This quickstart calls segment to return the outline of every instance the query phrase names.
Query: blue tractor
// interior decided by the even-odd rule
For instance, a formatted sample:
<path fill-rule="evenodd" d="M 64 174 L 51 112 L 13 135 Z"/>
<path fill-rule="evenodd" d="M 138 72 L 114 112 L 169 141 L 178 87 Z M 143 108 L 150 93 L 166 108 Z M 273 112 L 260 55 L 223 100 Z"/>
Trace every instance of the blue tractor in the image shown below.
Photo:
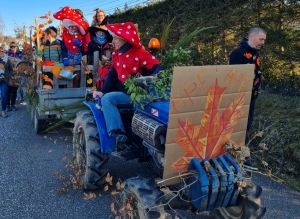
<path fill-rule="evenodd" d="M 262 218 L 266 212 L 266 208 L 262 206 L 260 199 L 262 188 L 247 180 L 243 177 L 242 170 L 230 155 L 226 154 L 210 160 L 204 160 L 200 162 L 194 158 L 189 165 L 190 175 L 185 182 L 161 188 L 153 179 L 147 179 L 140 177 L 135 177 L 125 180 L 125 186 L 120 193 L 120 201 L 123 206 L 131 205 L 121 213 L 121 218 L 148 219 L 158 218 L 156 219 L 171 218 L 168 209 L 177 209 L 190 210 L 196 212 L 210 211 L 215 218 L 249 219 Z M 127 144 L 116 146 L 115 139 L 108 136 L 106 125 L 101 107 L 100 101 L 94 102 L 91 98 L 91 93 L 87 92 L 85 104 L 90 109 L 78 112 L 75 120 L 73 132 L 73 151 L 74 159 L 80 170 L 82 187 L 86 190 L 91 190 L 103 187 L 106 183 L 105 178 L 109 171 L 107 165 L 110 155 L 117 156 L 126 160 L 137 159 L 141 162 L 149 162 L 157 176 L 163 177 L 165 144 L 168 122 L 168 117 L 170 104 L 170 100 L 162 100 L 145 105 L 145 107 L 129 105 L 118 106 L 127 135 L 130 140 Z M 158 117 L 152 115 L 151 109 L 157 109 L 160 113 Z"/>

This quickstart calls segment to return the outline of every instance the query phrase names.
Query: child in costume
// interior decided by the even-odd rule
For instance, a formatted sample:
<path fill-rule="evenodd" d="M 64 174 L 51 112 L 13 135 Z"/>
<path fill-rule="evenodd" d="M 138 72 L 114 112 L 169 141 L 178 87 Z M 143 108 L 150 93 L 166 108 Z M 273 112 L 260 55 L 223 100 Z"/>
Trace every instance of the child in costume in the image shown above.
<path fill-rule="evenodd" d="M 88 33 L 88 26 L 89 26 L 88 22 L 84 19 L 80 13 L 74 9 L 70 8 L 69 6 L 65 6 L 59 11 L 53 14 L 53 17 L 59 20 L 61 20 L 64 26 L 62 36 L 62 52 L 63 62 L 64 66 L 70 66 L 70 65 L 74 67 L 74 71 L 73 73 L 77 75 L 73 80 L 73 87 L 80 87 L 80 71 L 81 57 L 87 52 L 88 48 L 88 44 L 90 40 Z"/>
<path fill-rule="evenodd" d="M 91 41 L 88 45 L 88 54 L 87 52 L 88 58 L 88 63 L 91 64 L 93 63 L 93 56 L 95 51 L 99 51 L 99 60 L 103 60 L 102 59 L 103 54 L 105 57 L 105 51 L 109 49 L 109 43 L 113 42 L 112 41 L 112 37 L 110 33 L 108 31 L 106 26 L 105 26 L 107 23 L 107 16 L 102 22 L 100 26 L 92 26 L 88 28 L 88 30 L 91 36 Z M 110 57 L 106 57 L 104 58 L 108 58 Z"/>

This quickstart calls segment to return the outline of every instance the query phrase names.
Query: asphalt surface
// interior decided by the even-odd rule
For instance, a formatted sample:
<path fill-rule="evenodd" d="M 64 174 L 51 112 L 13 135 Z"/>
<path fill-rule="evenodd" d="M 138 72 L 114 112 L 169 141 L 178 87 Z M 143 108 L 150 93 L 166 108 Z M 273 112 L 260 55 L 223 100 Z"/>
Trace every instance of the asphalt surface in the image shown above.
<path fill-rule="evenodd" d="M 115 218 L 110 209 L 110 204 L 115 200 L 110 194 L 111 188 L 106 193 L 102 190 L 95 191 L 96 198 L 89 200 L 84 200 L 84 195 L 82 190 L 75 190 L 70 186 L 68 187 L 69 191 L 65 194 L 57 193 L 58 187 L 63 187 L 63 181 L 58 175 L 66 176 L 66 182 L 71 172 L 66 169 L 67 160 L 71 159 L 72 149 L 72 124 L 67 125 L 49 133 L 40 135 L 35 134 L 30 122 L 29 116 L 25 106 L 19 106 L 18 111 L 8 112 L 9 117 L 0 119 L 0 219 L 38 219 L 43 218 L 88 219 L 102 219 Z M 273 181 L 266 177 L 261 175 L 253 175 L 253 181 L 263 187 L 262 201 L 263 205 L 267 207 L 267 212 L 264 218 L 269 219 L 300 219 L 300 194 L 285 186 Z M 139 164 L 135 161 L 126 162 L 117 158 L 112 157 L 109 162 L 109 167 L 115 185 L 118 179 L 123 180 L 127 178 L 139 175 L 149 178 L 154 175 L 146 164 Z M 196 219 L 196 218 L 211 219 L 208 212 L 204 212 L 197 216 L 189 212 L 181 211 L 177 211 L 179 218 Z"/>

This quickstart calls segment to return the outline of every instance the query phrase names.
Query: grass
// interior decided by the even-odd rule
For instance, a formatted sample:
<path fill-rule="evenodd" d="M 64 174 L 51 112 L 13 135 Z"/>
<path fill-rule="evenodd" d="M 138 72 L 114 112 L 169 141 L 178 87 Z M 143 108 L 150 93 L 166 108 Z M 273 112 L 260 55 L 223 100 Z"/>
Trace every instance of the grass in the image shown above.
<path fill-rule="evenodd" d="M 295 190 L 300 191 L 300 112 L 300 97 L 281 95 L 272 93 L 262 92 L 256 101 L 255 116 L 251 131 L 253 135 L 263 130 L 264 133 L 262 137 L 257 137 L 250 142 L 249 146 L 251 150 L 251 157 L 258 165 L 262 171 L 267 173 L 268 175 L 272 174 L 276 178 L 278 178 Z M 265 144 L 268 150 L 263 150 L 262 147 Z"/>

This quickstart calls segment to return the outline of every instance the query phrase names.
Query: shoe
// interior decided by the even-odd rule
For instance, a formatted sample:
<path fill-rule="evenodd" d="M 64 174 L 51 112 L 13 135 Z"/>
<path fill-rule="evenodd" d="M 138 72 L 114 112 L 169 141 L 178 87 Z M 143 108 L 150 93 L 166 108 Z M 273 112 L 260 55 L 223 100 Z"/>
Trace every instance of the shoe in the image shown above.
<path fill-rule="evenodd" d="M 11 109 L 13 111 L 17 111 L 17 108 L 14 106 L 12 106 Z"/>
<path fill-rule="evenodd" d="M 7 105 L 6 109 L 6 113 L 7 112 L 12 110 L 12 107 L 9 105 Z"/>
<path fill-rule="evenodd" d="M 251 163 L 249 158 L 246 158 L 246 160 L 243 165 L 244 168 L 247 169 L 251 170 L 255 170 L 255 171 L 259 169 Z"/>
<path fill-rule="evenodd" d="M 3 118 L 7 117 L 7 113 L 6 115 L 5 111 L 2 111 L 2 116 Z"/>

